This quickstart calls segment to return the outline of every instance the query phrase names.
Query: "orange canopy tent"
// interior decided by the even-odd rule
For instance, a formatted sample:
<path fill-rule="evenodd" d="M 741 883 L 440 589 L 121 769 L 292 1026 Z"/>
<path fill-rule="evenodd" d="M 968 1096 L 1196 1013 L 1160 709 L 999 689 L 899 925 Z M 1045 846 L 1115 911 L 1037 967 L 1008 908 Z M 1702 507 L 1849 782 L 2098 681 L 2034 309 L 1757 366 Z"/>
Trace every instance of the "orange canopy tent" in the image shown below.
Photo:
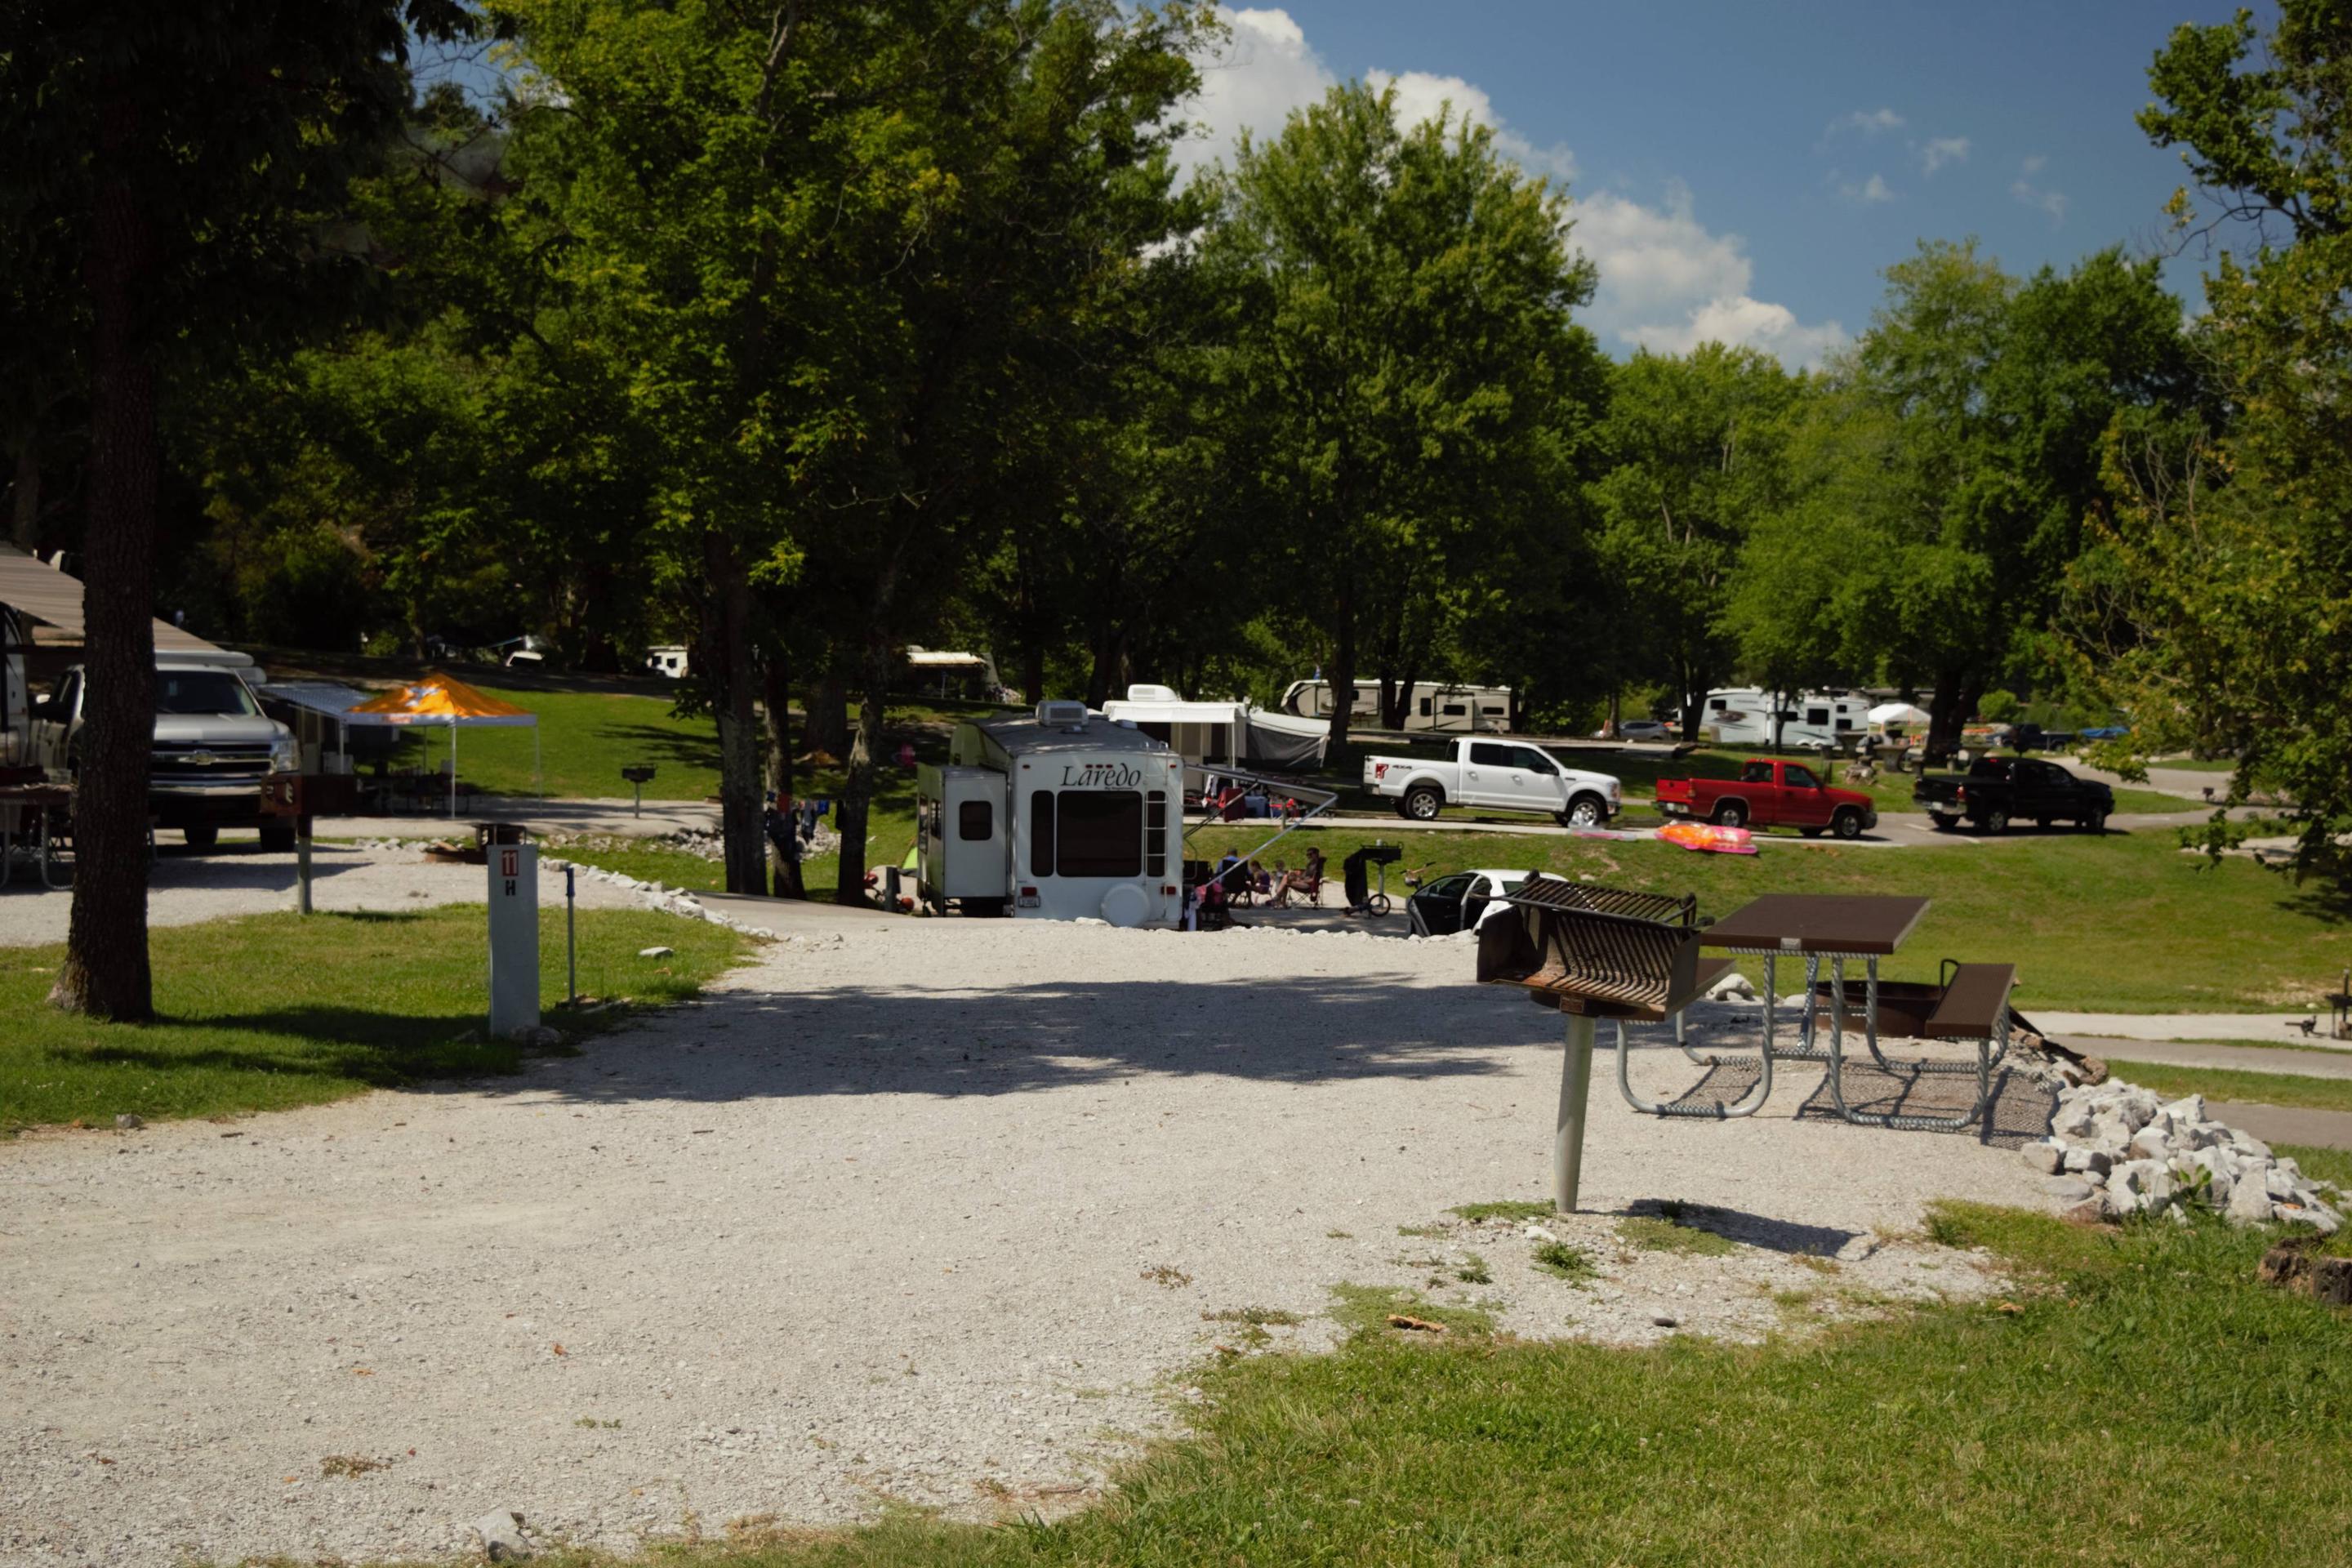
<path fill-rule="evenodd" d="M 346 722 L 394 726 L 446 726 L 450 732 L 450 814 L 455 816 L 457 798 L 457 731 L 463 727 L 529 727 L 533 730 L 535 786 L 540 777 L 540 751 L 536 714 L 488 695 L 443 672 L 432 672 L 420 680 L 389 691 L 346 711 Z"/>

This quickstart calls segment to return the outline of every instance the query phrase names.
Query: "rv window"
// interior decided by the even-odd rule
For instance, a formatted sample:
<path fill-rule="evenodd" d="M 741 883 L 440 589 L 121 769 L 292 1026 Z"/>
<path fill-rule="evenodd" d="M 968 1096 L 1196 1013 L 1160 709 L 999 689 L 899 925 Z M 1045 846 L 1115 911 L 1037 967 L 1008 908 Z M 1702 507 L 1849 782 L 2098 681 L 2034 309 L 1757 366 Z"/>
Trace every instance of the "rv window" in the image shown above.
<path fill-rule="evenodd" d="M 1485 742 L 1474 742 L 1470 750 L 1470 760 L 1473 764 L 1488 766 L 1509 767 L 1516 765 L 1512 753 L 1514 749 L 1499 743 Z"/>
<path fill-rule="evenodd" d="M 1810 708 L 1805 710 L 1806 714 L 1805 722 L 1811 725 L 1826 725 L 1830 721 L 1830 710 L 1825 708 Z"/>
<path fill-rule="evenodd" d="M 1851 731 L 1856 728 L 1854 721 L 1849 716 L 1841 712 L 1836 721 L 1836 727 L 1838 731 Z"/>
<path fill-rule="evenodd" d="M 1419 715 L 1423 717 L 1430 717 L 1433 710 L 1433 702 L 1431 698 L 1425 696 L 1419 699 L 1418 708 Z"/>
<path fill-rule="evenodd" d="M 1167 850 L 1167 814 L 1165 791 L 1151 791 L 1147 797 L 1146 824 L 1146 874 L 1156 879 L 1166 876 Z"/>
<path fill-rule="evenodd" d="M 1132 877 L 1140 872 L 1144 799 L 1139 791 L 1063 791 L 1056 805 L 1059 839 L 1055 860 L 1055 872 L 1064 877 Z"/>
<path fill-rule="evenodd" d="M 1503 705 L 1487 704 L 1482 706 L 1482 711 L 1488 714 L 1503 714 L 1507 710 Z"/>
<path fill-rule="evenodd" d="M 1456 703 L 1448 703 L 1443 706 L 1442 711 L 1444 715 L 1457 717 L 1466 715 L 1467 710 L 1464 704 Z"/>
<path fill-rule="evenodd" d="M 1716 711 L 1724 711 L 1727 706 L 1727 700 L 1720 698 L 1709 699 L 1708 705 L 1709 709 Z"/>
<path fill-rule="evenodd" d="M 959 837 L 966 841 L 986 841 L 994 836 L 992 804 L 984 800 L 969 800 L 959 805 Z"/>
<path fill-rule="evenodd" d="M 1032 792 L 1031 846 L 1031 875 L 1038 877 L 1048 877 L 1055 874 L 1055 796 L 1054 791 L 1042 789 Z"/>

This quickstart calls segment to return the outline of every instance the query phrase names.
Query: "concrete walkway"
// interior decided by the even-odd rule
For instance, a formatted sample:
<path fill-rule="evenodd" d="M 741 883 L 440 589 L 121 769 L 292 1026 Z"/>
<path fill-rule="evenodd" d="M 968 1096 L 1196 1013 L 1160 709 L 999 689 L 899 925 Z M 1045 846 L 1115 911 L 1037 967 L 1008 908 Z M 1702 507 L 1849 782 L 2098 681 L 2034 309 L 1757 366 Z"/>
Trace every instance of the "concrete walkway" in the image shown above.
<path fill-rule="evenodd" d="M 2334 1149 L 2352 1149 L 2352 1112 L 2273 1106 L 2257 1102 L 2232 1102 L 2208 1100 L 2208 1114 L 2230 1125 L 2238 1127 L 2269 1142 L 2302 1144 Z"/>
<path fill-rule="evenodd" d="M 2081 1035 L 2131 1041 L 2169 1040 L 2181 1041 L 2241 1040 L 2324 1047 L 2352 1052 L 2352 1041 L 2330 1041 L 2325 1034 L 2327 1021 L 2325 1010 L 2293 1013 L 2144 1015 L 2048 1011 L 2035 1006 L 2030 1015 L 2046 1032 L 2066 1039 Z M 2316 1016 L 2319 1029 L 2306 1040 L 2297 1025 Z"/>
<path fill-rule="evenodd" d="M 2302 1051 L 2061 1035 L 2065 1046 L 2101 1058 L 2132 1060 L 2189 1068 L 2202 1068 L 2331 1079 L 2352 1079 L 2352 1051 Z"/>
<path fill-rule="evenodd" d="M 717 830 L 720 818 L 719 807 L 711 802 L 670 800 L 645 802 L 640 811 L 629 798 L 545 799 L 480 795 L 456 815 L 319 817 L 314 829 L 320 837 L 470 838 L 474 823 L 484 821 L 520 822 L 537 833 L 607 834 L 622 837 L 662 837 L 683 829 Z"/>

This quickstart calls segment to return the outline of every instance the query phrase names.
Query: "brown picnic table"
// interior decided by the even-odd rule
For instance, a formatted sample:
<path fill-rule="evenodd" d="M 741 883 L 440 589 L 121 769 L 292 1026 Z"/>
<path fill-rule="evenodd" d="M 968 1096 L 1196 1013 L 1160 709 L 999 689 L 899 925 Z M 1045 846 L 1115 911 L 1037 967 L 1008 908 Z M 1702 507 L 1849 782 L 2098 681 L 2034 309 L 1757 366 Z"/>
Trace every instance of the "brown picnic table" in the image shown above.
<path fill-rule="evenodd" d="M 2011 965 L 1947 963 L 1938 984 L 1881 984 L 1878 960 L 1896 952 L 1927 911 L 1929 900 L 1913 896 L 1771 894 L 1761 896 L 1703 931 L 1702 945 L 1765 960 L 1763 1051 L 1769 1058 L 1824 1062 L 1835 1108 L 1852 1123 L 1898 1128 L 1948 1130 L 1967 1126 L 1986 1110 L 1990 1099 L 1990 1069 L 2005 1056 L 2009 1042 L 2009 993 L 2015 981 Z M 1979 1093 L 1973 1108 L 1957 1118 L 1858 1111 L 1848 1105 L 1843 1090 L 1847 1010 L 1858 1002 L 1864 1046 L 1879 1070 L 1898 1076 L 1975 1072 Z M 1977 1046 L 1976 1062 L 1923 1059 L 1891 1061 L 1879 1045 L 1890 1015 L 1899 1037 L 1948 1039 Z M 1804 1009 L 1795 1047 L 1779 1044 L 1777 966 L 1783 956 L 1801 957 L 1805 963 Z M 1844 978 L 1849 958 L 1861 960 L 1865 972 L 1858 994 Z M 1831 1017 L 1826 1047 L 1820 1043 L 1817 1024 L 1825 994 Z M 1820 980 L 1823 959 L 1829 962 L 1832 978 L 1825 988 Z"/>

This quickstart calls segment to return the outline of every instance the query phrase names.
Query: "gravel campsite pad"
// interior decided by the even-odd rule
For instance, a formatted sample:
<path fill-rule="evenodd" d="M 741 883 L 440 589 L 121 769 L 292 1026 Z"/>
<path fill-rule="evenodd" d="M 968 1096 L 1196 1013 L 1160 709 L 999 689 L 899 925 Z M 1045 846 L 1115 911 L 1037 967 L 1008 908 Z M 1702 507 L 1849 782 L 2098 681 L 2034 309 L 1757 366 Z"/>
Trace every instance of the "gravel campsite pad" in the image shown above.
<path fill-rule="evenodd" d="M 0 1557 L 18 1563 L 149 1564 L 261 1554 L 399 1557 L 472 1550 L 471 1521 L 512 1509 L 545 1537 L 613 1545 L 747 1516 L 848 1522 L 897 1498 L 978 1517 L 1082 1504 L 1138 1436 L 1181 1420 L 1190 1369 L 1213 1355 L 1322 1349 L 1338 1338 L 1334 1287 L 1412 1319 L 1475 1308 L 1515 1333 L 1644 1342 L 1678 1331 L 1742 1337 L 1895 1295 L 1987 1289 L 1972 1257 L 1905 1238 L 1937 1195 L 2049 1205 L 2018 1154 L 1969 1137 L 1878 1131 L 1798 1115 L 1804 1078 L 1748 1122 L 1654 1121 L 1623 1107 L 1600 1055 L 1579 1215 L 1454 1209 L 1543 1194 L 1559 1068 L 1558 1016 L 1468 980 L 1468 946 L 1265 929 L 1200 937 L 1007 921 L 870 921 L 779 941 L 707 998 L 508 1079 L 252 1119 L 28 1136 L 0 1149 L 0 1404 L 16 1413 L 0 1452 Z M 1697 1075 L 1670 1051 L 1643 1051 L 1636 1067 L 1653 1090 Z"/>

